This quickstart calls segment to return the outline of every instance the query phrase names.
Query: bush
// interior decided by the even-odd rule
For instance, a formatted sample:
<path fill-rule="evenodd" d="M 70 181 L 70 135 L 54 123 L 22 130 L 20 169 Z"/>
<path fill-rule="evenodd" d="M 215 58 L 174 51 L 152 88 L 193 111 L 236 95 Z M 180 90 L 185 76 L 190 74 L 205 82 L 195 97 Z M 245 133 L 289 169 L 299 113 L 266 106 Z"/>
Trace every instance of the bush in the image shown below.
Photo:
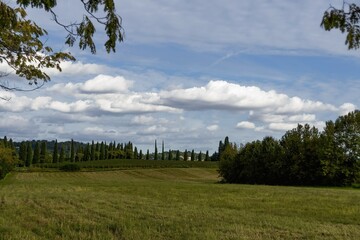
<path fill-rule="evenodd" d="M 16 155 L 13 149 L 7 148 L 3 148 L 1 145 L 0 147 L 0 179 L 4 178 L 8 172 L 9 173 L 13 169 L 15 165 L 18 161 L 16 157 Z"/>
<path fill-rule="evenodd" d="M 64 165 L 59 168 L 61 171 L 72 172 L 80 171 L 80 166 L 76 164 L 66 164 Z"/>

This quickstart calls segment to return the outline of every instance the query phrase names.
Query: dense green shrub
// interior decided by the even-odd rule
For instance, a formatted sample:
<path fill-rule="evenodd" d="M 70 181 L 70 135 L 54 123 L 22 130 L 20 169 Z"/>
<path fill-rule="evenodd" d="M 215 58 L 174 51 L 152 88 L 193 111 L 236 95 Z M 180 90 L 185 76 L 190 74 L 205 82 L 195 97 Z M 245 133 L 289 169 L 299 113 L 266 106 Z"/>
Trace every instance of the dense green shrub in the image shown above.
<path fill-rule="evenodd" d="M 16 155 L 14 150 L 12 148 L 4 147 L 3 144 L 0 144 L 0 179 L 4 178 L 6 175 L 6 174 L 10 172 L 18 162 L 18 159 Z"/>
<path fill-rule="evenodd" d="M 297 128 L 287 131 L 283 137 L 278 141 L 271 137 L 266 137 L 261 141 L 254 141 L 241 146 L 236 155 L 228 155 L 220 158 L 219 174 L 223 178 L 222 182 L 235 183 L 281 185 L 288 185 L 317 186 L 321 185 L 332 186 L 358 186 L 360 175 L 360 112 L 358 110 L 339 117 L 335 122 L 327 121 L 323 132 L 319 132 L 318 128 L 310 127 L 307 123 L 303 126 L 299 124 Z"/>

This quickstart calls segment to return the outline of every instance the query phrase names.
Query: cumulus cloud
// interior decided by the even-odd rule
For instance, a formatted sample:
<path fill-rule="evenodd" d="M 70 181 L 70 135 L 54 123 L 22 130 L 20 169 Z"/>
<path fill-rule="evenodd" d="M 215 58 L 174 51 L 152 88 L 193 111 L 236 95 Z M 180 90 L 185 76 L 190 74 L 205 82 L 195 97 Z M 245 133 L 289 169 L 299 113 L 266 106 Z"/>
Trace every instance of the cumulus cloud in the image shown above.
<path fill-rule="evenodd" d="M 326 104 L 318 101 L 305 100 L 298 97 L 290 97 L 285 94 L 278 93 L 273 90 L 269 91 L 265 91 L 255 86 L 244 86 L 223 81 L 217 80 L 219 81 L 210 81 L 206 86 L 200 87 L 196 87 L 185 89 L 178 89 L 170 91 L 165 91 L 160 93 L 161 98 L 166 105 L 191 110 L 217 109 L 226 110 L 237 110 L 241 111 L 246 110 L 260 110 L 264 112 L 289 113 L 314 112 L 319 111 L 337 111 L 336 107 L 330 104 Z"/>
<path fill-rule="evenodd" d="M 217 131 L 219 128 L 220 127 L 216 124 L 212 125 L 211 125 L 207 127 L 207 130 L 213 132 L 213 131 Z"/>
<path fill-rule="evenodd" d="M 8 98 L 9 100 L 10 101 L 6 101 L 1 99 L 0 102 L 0 111 L 5 112 L 21 112 L 25 110 L 30 108 L 32 101 L 34 100 L 25 96 L 18 96 L 14 93 L 9 93 L 6 95 L 5 95 L 6 93 L 2 91 L 0 96 L 5 96 L 4 98 Z"/>
<path fill-rule="evenodd" d="M 226 114 L 241 114 L 240 118 L 249 117 L 232 125 L 239 129 L 246 129 L 258 132 L 270 132 L 275 133 L 289 130 L 300 124 L 308 123 L 317 127 L 322 127 L 325 123 L 317 118 L 319 112 L 328 112 L 335 113 L 352 111 L 356 106 L 347 102 L 339 107 L 322 102 L 310 100 L 277 92 L 273 90 L 266 91 L 256 86 L 245 86 L 225 81 L 211 81 L 202 86 L 187 88 L 179 87 L 168 90 L 143 92 L 131 90 L 133 83 L 122 76 L 99 75 L 86 81 L 78 83 L 62 83 L 56 84 L 44 91 L 45 95 L 40 97 L 21 96 L 18 92 L 10 92 L 11 102 L 0 101 L 0 112 L 39 112 L 37 123 L 56 124 L 46 134 L 52 134 L 66 137 L 76 134 L 83 139 L 91 138 L 100 139 L 114 139 L 123 136 L 124 132 L 119 131 L 119 126 L 110 118 L 125 117 L 127 126 L 131 125 L 133 129 L 132 133 L 146 137 L 163 135 L 181 136 L 182 139 L 189 138 L 197 139 L 203 135 L 198 129 L 207 130 L 205 134 L 214 135 L 219 133 L 220 126 L 218 119 L 211 119 L 217 124 L 210 124 L 205 114 L 199 115 L 199 111 L 216 112 L 225 117 Z M 105 118 L 109 126 L 102 124 Z M 82 127 L 81 131 L 77 128 L 83 124 L 87 127 Z M 169 113 L 174 114 L 172 122 Z M 162 114 L 162 118 L 155 114 Z M 224 131 L 230 127 L 225 126 Z M 48 119 L 43 118 L 46 114 Z M 126 133 L 131 135 L 127 129 Z"/>
<path fill-rule="evenodd" d="M 321 130 L 321 129 L 325 127 L 325 122 L 321 121 L 318 121 L 314 122 L 309 122 L 295 123 L 287 122 L 271 123 L 268 125 L 268 129 L 270 130 L 277 131 L 287 131 L 297 127 L 299 123 L 300 124 L 303 125 L 308 124 L 311 126 L 313 126 Z"/>
<path fill-rule="evenodd" d="M 90 104 L 92 104 L 88 101 L 78 100 L 80 101 L 78 101 L 71 103 L 67 103 L 58 101 L 54 101 L 50 103 L 49 109 L 52 109 L 57 111 L 66 113 L 83 112 L 90 108 Z"/>
<path fill-rule="evenodd" d="M 289 123 L 281 122 L 279 123 L 270 123 L 268 127 L 270 130 L 281 131 L 285 131 L 290 130 L 297 127 L 298 124 L 296 123 Z"/>
<path fill-rule="evenodd" d="M 256 127 L 254 123 L 247 121 L 244 121 L 237 123 L 236 127 L 242 129 L 255 129 Z"/>
<path fill-rule="evenodd" d="M 87 81 L 83 84 L 79 84 L 79 88 L 82 92 L 87 93 L 102 93 L 100 94 L 109 93 L 119 93 L 128 91 L 128 89 L 132 86 L 132 82 L 127 80 L 123 77 L 122 76 L 118 76 L 114 77 L 106 75 L 99 75 L 94 78 Z"/>
<path fill-rule="evenodd" d="M 56 69 L 46 69 L 46 73 L 53 77 L 57 76 L 61 74 L 63 76 L 73 76 L 80 75 L 78 76 L 89 75 L 95 75 L 103 73 L 110 72 L 112 69 L 109 67 L 104 65 L 91 63 L 84 63 L 80 61 L 74 62 L 66 61 L 62 61 L 64 62 L 61 62 L 60 66 L 62 70 L 61 72 Z"/>
<path fill-rule="evenodd" d="M 141 116 L 136 116 L 132 119 L 132 123 L 142 125 L 150 124 L 154 122 L 156 120 L 151 116 L 139 115 Z"/>
<path fill-rule="evenodd" d="M 289 116 L 287 120 L 291 122 L 313 122 L 317 119 L 316 118 L 315 114 L 302 114 L 300 115 L 295 115 Z"/>
<path fill-rule="evenodd" d="M 89 94 L 101 94 L 122 93 L 127 92 L 131 86 L 132 86 L 133 82 L 128 80 L 121 76 L 117 76 L 113 77 L 114 76 L 100 74 L 93 78 L 86 81 L 82 83 L 76 83 L 56 84 L 48 89 L 49 91 L 66 94 L 82 94 L 80 93 Z"/>
<path fill-rule="evenodd" d="M 29 127 L 29 120 L 21 116 L 11 115 L 9 116 L 2 116 L 2 118 L 0 118 L 0 128 L 9 128 L 7 129 L 15 128 L 19 128 L 21 129 Z"/>
<path fill-rule="evenodd" d="M 345 115 L 349 113 L 350 112 L 354 111 L 356 108 L 356 106 L 354 104 L 350 103 L 345 103 L 339 107 L 339 111 L 340 115 Z"/>

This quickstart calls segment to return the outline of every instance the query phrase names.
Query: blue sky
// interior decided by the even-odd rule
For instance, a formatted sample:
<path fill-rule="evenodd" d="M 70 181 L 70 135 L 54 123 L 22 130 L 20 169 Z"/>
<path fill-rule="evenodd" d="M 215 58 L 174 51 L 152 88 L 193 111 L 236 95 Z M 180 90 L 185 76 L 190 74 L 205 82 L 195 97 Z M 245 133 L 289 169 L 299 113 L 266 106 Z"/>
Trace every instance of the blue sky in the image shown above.
<path fill-rule="evenodd" d="M 153 148 L 154 140 L 165 141 L 166 149 L 194 149 L 198 151 L 215 151 L 220 140 L 227 136 L 237 144 L 262 138 L 269 135 L 279 137 L 299 123 L 308 123 L 322 129 L 326 120 L 334 120 L 338 116 L 360 107 L 359 95 L 360 85 L 359 71 L 360 63 L 360 51 L 348 51 L 344 43 L 346 37 L 337 31 L 327 32 L 320 28 L 322 14 L 331 5 L 338 7 L 343 3 L 339 0 L 299 1 L 264 0 L 224 1 L 209 0 L 205 3 L 199 0 L 187 1 L 144 0 L 140 1 L 116 0 L 118 12 L 122 17 L 125 31 L 125 42 L 118 45 L 116 53 L 106 54 L 101 43 L 104 39 L 103 30 L 99 29 L 96 36 L 97 54 L 92 56 L 89 52 L 67 47 L 63 44 L 66 33 L 52 21 L 50 16 L 39 10 L 30 10 L 28 15 L 49 31 L 47 42 L 57 50 L 70 50 L 78 60 L 73 63 L 62 63 L 63 73 L 49 70 L 52 80 L 36 92 L 0 92 L 1 96 L 10 97 L 11 101 L 0 101 L 0 134 L 9 136 L 16 140 L 37 139 L 59 140 L 102 141 L 132 142 L 144 150 Z M 55 9 L 64 22 L 77 20 L 75 16 L 81 17 L 81 6 L 68 0 Z M 10 86 L 27 87 L 26 83 L 13 76 L 6 80 Z M 8 71 L 5 65 L 0 65 L 0 71 Z"/>

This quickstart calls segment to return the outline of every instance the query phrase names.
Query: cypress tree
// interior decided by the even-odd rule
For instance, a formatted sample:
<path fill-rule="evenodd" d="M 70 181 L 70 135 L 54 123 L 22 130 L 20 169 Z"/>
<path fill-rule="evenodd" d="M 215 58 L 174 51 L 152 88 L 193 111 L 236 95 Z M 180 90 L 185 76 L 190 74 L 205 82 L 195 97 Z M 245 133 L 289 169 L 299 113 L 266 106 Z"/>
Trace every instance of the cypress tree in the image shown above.
<path fill-rule="evenodd" d="M 209 153 L 208 150 L 206 152 L 205 161 L 210 161 Z"/>
<path fill-rule="evenodd" d="M 195 154 L 194 150 L 192 150 L 191 155 L 191 161 L 194 161 L 195 159 Z"/>
<path fill-rule="evenodd" d="M 45 163 L 47 159 L 47 143 L 46 141 L 42 141 L 41 143 L 40 158 L 40 163 Z"/>
<path fill-rule="evenodd" d="M 39 163 L 40 161 L 40 143 L 38 141 L 35 143 L 35 147 L 33 155 L 33 159 L 32 163 L 35 164 Z"/>
<path fill-rule="evenodd" d="M 105 158 L 105 146 L 103 140 L 100 145 L 100 160 L 104 160 Z"/>
<path fill-rule="evenodd" d="M 8 144 L 8 147 L 12 149 L 14 149 L 14 146 L 13 141 L 10 137 Z"/>
<path fill-rule="evenodd" d="M 149 148 L 148 150 L 147 148 L 146 159 L 147 160 L 151 159 L 150 158 Z"/>
<path fill-rule="evenodd" d="M 187 148 L 184 153 L 184 161 L 187 161 L 188 159 L 188 155 Z"/>
<path fill-rule="evenodd" d="M 112 142 L 110 142 L 108 148 L 108 154 L 107 159 L 112 159 L 113 155 L 113 146 Z"/>
<path fill-rule="evenodd" d="M 5 135 L 3 140 L 4 144 L 4 147 L 7 148 L 8 147 L 8 143 L 7 138 Z"/>
<path fill-rule="evenodd" d="M 165 156 L 164 147 L 164 141 L 162 141 L 162 153 L 161 160 L 165 160 Z"/>
<path fill-rule="evenodd" d="M 201 150 L 198 156 L 198 161 L 202 161 L 202 153 Z"/>
<path fill-rule="evenodd" d="M 31 142 L 27 142 L 27 153 L 25 165 L 26 167 L 30 167 L 30 166 L 32 162 L 33 154 Z"/>
<path fill-rule="evenodd" d="M 64 162 L 65 160 L 65 153 L 64 149 L 63 144 L 61 144 L 60 149 L 60 153 L 59 162 Z"/>
<path fill-rule="evenodd" d="M 95 151 L 96 155 L 95 156 L 95 160 L 100 160 L 100 145 L 98 141 L 96 144 Z"/>
<path fill-rule="evenodd" d="M 88 142 L 85 148 L 84 155 L 84 159 L 82 160 L 86 161 L 89 161 L 91 158 L 91 154 L 90 145 Z"/>
<path fill-rule="evenodd" d="M 20 145 L 19 154 L 19 158 L 22 162 L 22 165 L 25 165 L 26 164 L 27 152 L 27 146 L 26 142 L 22 141 Z"/>
<path fill-rule="evenodd" d="M 108 159 L 108 147 L 105 141 L 104 147 L 105 151 L 104 152 L 104 157 L 105 155 L 104 160 Z"/>
<path fill-rule="evenodd" d="M 136 146 L 134 149 L 134 159 L 138 159 L 138 151 Z"/>
<path fill-rule="evenodd" d="M 95 159 L 95 145 L 94 141 L 92 141 L 91 150 L 91 160 L 94 161 Z"/>
<path fill-rule="evenodd" d="M 171 149 L 169 149 L 168 160 L 172 160 L 172 154 Z"/>
<path fill-rule="evenodd" d="M 157 142 L 155 139 L 155 147 L 154 160 L 158 160 L 158 153 L 157 146 Z"/>
<path fill-rule="evenodd" d="M 73 139 L 71 139 L 71 148 L 70 153 L 71 151 L 70 156 L 70 161 L 73 162 L 75 161 L 75 148 Z"/>
<path fill-rule="evenodd" d="M 176 155 L 176 161 L 179 161 L 180 159 L 180 152 L 181 151 L 177 150 Z"/>
<path fill-rule="evenodd" d="M 53 163 L 57 163 L 58 161 L 58 144 L 56 139 L 55 141 L 53 153 Z"/>

